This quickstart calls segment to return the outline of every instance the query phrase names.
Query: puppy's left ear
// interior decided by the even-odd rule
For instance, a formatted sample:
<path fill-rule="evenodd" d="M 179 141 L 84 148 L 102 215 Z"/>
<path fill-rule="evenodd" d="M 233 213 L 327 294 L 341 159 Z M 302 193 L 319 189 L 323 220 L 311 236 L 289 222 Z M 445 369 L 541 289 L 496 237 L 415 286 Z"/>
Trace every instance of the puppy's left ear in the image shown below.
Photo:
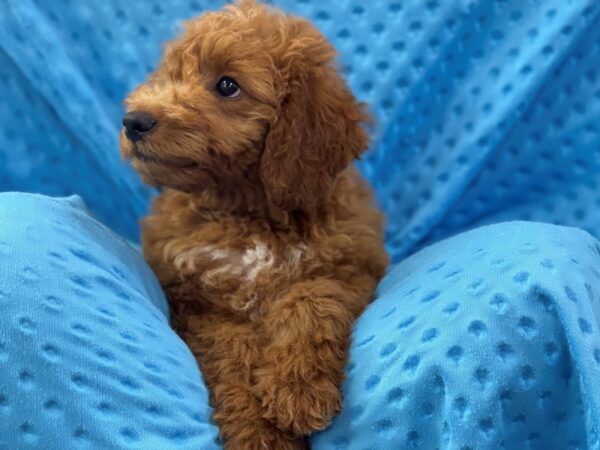
<path fill-rule="evenodd" d="M 260 169 L 260 174 L 270 208 L 287 212 L 299 210 L 310 213 L 322 205 L 329 196 L 337 176 L 345 168 L 367 148 L 368 138 L 362 124 L 369 119 L 362 106 L 354 97 L 332 63 L 336 52 L 322 35 L 306 22 L 300 21 L 296 24 L 298 35 L 292 39 L 283 58 L 281 74 L 284 88 L 280 95 L 280 111 L 266 138 Z"/>

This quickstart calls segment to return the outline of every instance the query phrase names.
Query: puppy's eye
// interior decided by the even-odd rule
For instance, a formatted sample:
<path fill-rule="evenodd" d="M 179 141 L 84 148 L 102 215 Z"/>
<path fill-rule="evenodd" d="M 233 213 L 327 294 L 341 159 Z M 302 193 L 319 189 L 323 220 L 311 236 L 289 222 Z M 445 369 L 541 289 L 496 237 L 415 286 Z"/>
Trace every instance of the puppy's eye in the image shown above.
<path fill-rule="evenodd" d="M 238 85 L 236 81 L 229 77 L 222 77 L 218 82 L 216 86 L 217 91 L 221 96 L 231 98 L 235 98 L 241 94 L 241 90 Z"/>

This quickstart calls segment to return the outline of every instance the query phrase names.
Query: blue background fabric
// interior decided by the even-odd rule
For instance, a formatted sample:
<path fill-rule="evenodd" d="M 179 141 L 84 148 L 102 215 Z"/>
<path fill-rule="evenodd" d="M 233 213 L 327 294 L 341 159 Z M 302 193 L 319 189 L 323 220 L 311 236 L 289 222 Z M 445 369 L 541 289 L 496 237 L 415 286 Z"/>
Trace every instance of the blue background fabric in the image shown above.
<path fill-rule="evenodd" d="M 355 1 L 275 0 L 274 4 L 313 20 L 339 49 L 341 65 L 357 97 L 367 102 L 378 120 L 371 152 L 359 166 L 376 188 L 381 204 L 389 215 L 388 246 L 396 261 L 427 244 L 477 225 L 518 218 L 577 226 L 600 235 L 599 181 L 600 111 L 600 3 L 594 0 L 393 0 Z M 109 226 L 129 238 L 137 239 L 137 219 L 145 212 L 151 193 L 119 158 L 117 140 L 124 96 L 150 72 L 159 60 L 163 41 L 177 34 L 181 20 L 225 4 L 223 0 L 170 0 L 167 6 L 159 0 L 56 0 L 0 0 L 0 190 L 34 191 L 54 195 L 81 194 L 89 208 Z"/>
<path fill-rule="evenodd" d="M 600 396 L 599 270 L 597 242 L 582 231 L 545 225 L 518 223 L 490 226 L 446 240 L 406 259 L 421 248 L 477 226 L 518 219 L 571 225 L 600 237 L 600 3 L 594 0 L 403 0 L 355 1 L 275 0 L 274 4 L 312 19 L 339 49 L 341 66 L 356 95 L 369 104 L 377 119 L 371 152 L 358 165 L 374 187 L 388 216 L 387 247 L 398 264 L 380 287 L 379 298 L 356 324 L 343 414 L 312 441 L 315 449 L 447 448 L 452 449 L 540 448 L 599 448 Z M 167 326 L 164 298 L 143 260 L 116 236 L 89 217 L 78 200 L 54 200 L 10 194 L 0 196 L 0 258 L 0 300 L 0 448 L 65 448 L 65 442 L 93 448 L 219 448 L 204 386 L 190 353 Z M 81 194 L 91 214 L 128 239 L 138 239 L 138 221 L 153 194 L 119 158 L 117 140 L 124 96 L 158 64 L 162 42 L 178 33 L 181 20 L 225 4 L 222 0 L 121 1 L 0 0 L 0 191 L 21 190 L 60 196 Z"/>

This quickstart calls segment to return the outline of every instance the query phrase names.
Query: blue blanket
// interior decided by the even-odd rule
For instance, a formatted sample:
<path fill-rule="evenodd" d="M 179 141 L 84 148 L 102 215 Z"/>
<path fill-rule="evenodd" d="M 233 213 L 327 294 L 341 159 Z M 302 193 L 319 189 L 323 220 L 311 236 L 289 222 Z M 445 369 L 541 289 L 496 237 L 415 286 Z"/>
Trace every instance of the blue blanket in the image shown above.
<path fill-rule="evenodd" d="M 0 194 L 0 201 L 0 295 L 0 450 L 38 449 L 42 450 L 79 449 L 109 450 L 128 449 L 153 450 L 217 450 L 217 427 L 211 423 L 207 392 L 193 357 L 185 345 L 169 327 L 167 303 L 158 283 L 140 255 L 123 240 L 91 218 L 78 198 L 59 199 L 21 194 Z"/>
<path fill-rule="evenodd" d="M 366 450 L 419 449 L 476 450 L 530 450 L 600 449 L 600 243 L 582 230 L 535 223 L 515 222 L 484 227 L 441 242 L 411 256 L 395 267 L 380 285 L 376 299 L 355 325 L 342 412 L 326 430 L 312 437 L 312 450 Z M 0 194 L 0 266 L 0 449 L 64 449 L 217 450 L 222 448 L 211 415 L 206 388 L 191 353 L 169 327 L 165 299 L 154 277 L 138 253 L 90 216 L 78 199 L 59 200 L 23 194 Z"/>
<path fill-rule="evenodd" d="M 496 225 L 442 240 L 481 225 L 516 219 L 572 225 L 600 237 L 600 2 L 593 0 L 408 0 L 354 1 L 279 0 L 274 3 L 312 19 L 338 47 L 344 72 L 357 96 L 369 103 L 378 121 L 371 151 L 358 166 L 373 185 L 388 216 L 387 247 L 398 264 L 379 289 L 379 298 L 359 321 L 355 330 L 342 415 L 312 441 L 315 449 L 447 448 L 452 449 L 600 449 L 600 274 L 599 243 L 583 231 L 549 225 L 520 223 Z M 0 264 L 0 448 L 133 448 L 161 450 L 219 448 L 202 379 L 189 352 L 167 327 L 164 299 L 144 262 L 119 239 L 83 212 L 78 201 L 59 202 L 37 197 L 3 196 L 0 200 L 0 259 L 11 264 Z M 154 192 L 143 186 L 131 169 L 119 160 L 117 140 L 124 96 L 157 65 L 162 40 L 176 35 L 182 19 L 224 3 L 220 0 L 88 1 L 0 0 L 0 190 L 23 190 L 55 195 L 80 194 L 92 214 L 126 238 L 138 239 L 137 223 Z"/>
<path fill-rule="evenodd" d="M 389 249 L 397 260 L 426 244 L 476 225 L 510 219 L 528 219 L 578 226 L 600 236 L 600 209 L 598 203 L 600 127 L 600 3 L 594 0 L 523 0 L 417 1 L 381 0 L 366 3 L 349 0 L 339 0 L 331 4 L 307 0 L 276 0 L 275 4 L 312 19 L 337 46 L 346 75 L 357 96 L 369 103 L 378 121 L 371 152 L 359 166 L 375 187 L 389 218 Z M 0 0 L 0 190 L 23 190 L 58 195 L 79 194 L 102 221 L 129 238 L 137 238 L 137 219 L 146 209 L 151 193 L 119 158 L 117 140 L 124 97 L 159 61 L 162 41 L 177 34 L 181 20 L 225 3 L 221 0 L 171 0 L 168 5 L 158 1 Z"/>

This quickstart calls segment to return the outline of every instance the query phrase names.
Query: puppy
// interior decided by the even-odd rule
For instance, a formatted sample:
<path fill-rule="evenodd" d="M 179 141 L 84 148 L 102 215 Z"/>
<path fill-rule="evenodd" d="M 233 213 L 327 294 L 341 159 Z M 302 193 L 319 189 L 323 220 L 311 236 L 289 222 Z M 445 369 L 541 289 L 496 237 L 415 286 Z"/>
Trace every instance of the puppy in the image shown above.
<path fill-rule="evenodd" d="M 341 407 L 340 385 L 343 379 L 352 324 L 370 300 L 389 260 L 383 247 L 382 215 L 374 206 L 370 190 L 350 164 L 367 149 L 367 135 L 362 126 L 367 117 L 334 67 L 335 50 L 312 24 L 248 0 L 190 21 L 181 37 L 170 44 L 158 69 L 128 97 L 121 141 L 122 151 L 148 184 L 164 187 L 143 223 L 142 240 L 145 256 L 156 273 L 170 301 L 174 326 L 197 358 L 210 391 L 214 414 L 227 449 L 247 450 L 307 449 L 306 436 L 325 427 Z"/>

